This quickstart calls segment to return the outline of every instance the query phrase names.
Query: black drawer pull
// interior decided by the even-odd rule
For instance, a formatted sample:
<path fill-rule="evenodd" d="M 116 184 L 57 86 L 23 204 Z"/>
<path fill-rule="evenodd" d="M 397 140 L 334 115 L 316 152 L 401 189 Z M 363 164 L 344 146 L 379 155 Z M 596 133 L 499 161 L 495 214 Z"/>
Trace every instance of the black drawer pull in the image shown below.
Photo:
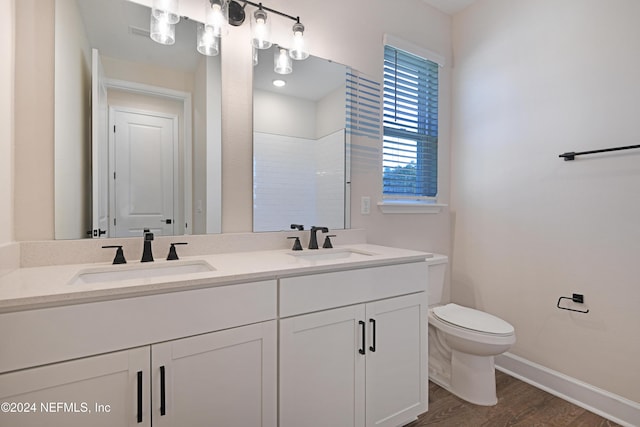
<path fill-rule="evenodd" d="M 361 326 L 362 340 L 362 346 L 359 350 L 359 353 L 363 355 L 365 354 L 366 343 L 366 339 L 365 337 L 366 333 L 366 329 L 365 322 L 363 321 L 359 321 L 359 325 Z"/>
<path fill-rule="evenodd" d="M 143 419 L 142 409 L 143 403 L 143 386 L 142 382 L 143 378 L 143 372 L 138 370 L 137 375 L 137 423 L 142 423 Z"/>
<path fill-rule="evenodd" d="M 160 415 L 162 416 L 166 415 L 166 402 L 165 379 L 165 366 L 161 366 L 160 369 L 160 401 L 161 399 L 160 406 Z"/>
<path fill-rule="evenodd" d="M 372 325 L 372 344 L 369 348 L 369 349 L 371 352 L 375 352 L 376 350 L 376 320 L 371 318 L 370 317 L 369 321 Z"/>

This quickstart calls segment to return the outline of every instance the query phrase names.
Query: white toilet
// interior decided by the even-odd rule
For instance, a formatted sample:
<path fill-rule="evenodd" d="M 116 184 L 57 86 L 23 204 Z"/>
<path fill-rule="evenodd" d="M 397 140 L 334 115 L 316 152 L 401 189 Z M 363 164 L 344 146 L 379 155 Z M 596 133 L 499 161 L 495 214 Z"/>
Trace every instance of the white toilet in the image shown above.
<path fill-rule="evenodd" d="M 427 260 L 429 265 L 429 312 L 428 316 L 429 350 L 429 379 L 462 399 L 475 404 L 488 406 L 497 404 L 495 378 L 494 357 L 508 350 L 515 341 L 514 327 L 500 318 L 481 311 L 451 303 L 442 305 L 442 298 L 445 274 L 448 258 L 442 255 L 436 255 Z"/>

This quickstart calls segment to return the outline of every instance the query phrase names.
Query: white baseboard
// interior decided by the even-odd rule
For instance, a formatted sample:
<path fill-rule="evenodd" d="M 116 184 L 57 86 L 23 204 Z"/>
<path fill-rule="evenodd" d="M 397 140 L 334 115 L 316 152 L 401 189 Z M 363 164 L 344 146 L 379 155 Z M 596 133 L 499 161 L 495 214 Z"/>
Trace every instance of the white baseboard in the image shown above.
<path fill-rule="evenodd" d="M 590 411 L 619 424 L 623 426 L 632 427 L 640 427 L 640 403 L 630 400 L 593 386 L 510 353 L 505 353 L 495 358 L 495 368 L 505 373 Z"/>

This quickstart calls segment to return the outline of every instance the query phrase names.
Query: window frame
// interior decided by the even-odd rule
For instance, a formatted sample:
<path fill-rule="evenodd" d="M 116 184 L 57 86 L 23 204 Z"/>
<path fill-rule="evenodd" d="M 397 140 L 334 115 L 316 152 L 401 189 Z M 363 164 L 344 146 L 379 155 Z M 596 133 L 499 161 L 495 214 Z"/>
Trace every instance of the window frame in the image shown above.
<path fill-rule="evenodd" d="M 438 196 L 437 192 L 434 196 L 424 196 L 417 194 L 384 193 L 384 166 L 382 165 L 381 170 L 383 181 L 381 190 L 383 201 L 378 203 L 383 213 L 439 213 L 444 205 L 437 203 Z M 429 50 L 389 35 L 385 35 L 383 46 L 383 55 L 386 46 L 388 46 L 435 63 L 439 68 L 444 67 L 444 57 Z M 438 97 L 440 90 L 440 74 L 438 69 Z M 383 121 L 383 142 L 385 137 L 385 126 Z M 439 186 L 439 172 L 436 181 L 436 186 Z M 437 110 L 439 115 L 440 109 L 439 100 Z M 439 154 L 438 154 L 435 161 L 437 166 Z M 384 162 L 384 152 L 383 152 L 381 157 Z M 417 137 L 416 141 L 423 137 Z M 384 98 L 384 89 L 383 91 L 383 100 Z"/>

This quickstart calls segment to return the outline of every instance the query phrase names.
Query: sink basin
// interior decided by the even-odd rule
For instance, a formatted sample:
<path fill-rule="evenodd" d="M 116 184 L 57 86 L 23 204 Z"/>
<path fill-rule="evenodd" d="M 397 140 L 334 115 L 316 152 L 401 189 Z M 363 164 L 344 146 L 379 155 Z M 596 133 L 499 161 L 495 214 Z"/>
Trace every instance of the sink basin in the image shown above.
<path fill-rule="evenodd" d="M 347 259 L 355 260 L 360 259 L 366 259 L 376 254 L 370 252 L 347 248 L 336 248 L 332 249 L 327 249 L 309 250 L 287 253 L 290 255 L 304 261 L 327 261 Z"/>
<path fill-rule="evenodd" d="M 215 268 L 205 261 L 192 261 L 178 262 L 174 261 L 155 264 L 151 263 L 112 266 L 108 267 L 87 269 L 80 271 L 70 282 L 71 285 L 79 285 L 104 282 L 113 282 L 134 279 L 138 279 L 195 273 L 215 271 Z"/>

